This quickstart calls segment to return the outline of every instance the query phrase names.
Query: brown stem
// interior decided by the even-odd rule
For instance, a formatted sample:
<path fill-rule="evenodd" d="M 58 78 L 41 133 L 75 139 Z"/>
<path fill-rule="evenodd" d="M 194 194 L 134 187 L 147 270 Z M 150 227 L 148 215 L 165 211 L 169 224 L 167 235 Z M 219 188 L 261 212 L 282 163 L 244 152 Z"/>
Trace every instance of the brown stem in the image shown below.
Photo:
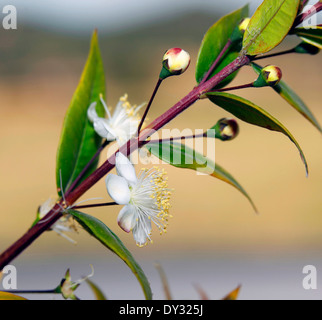
<path fill-rule="evenodd" d="M 121 147 L 118 151 L 128 155 L 143 145 L 145 140 L 193 104 L 204 94 L 210 90 L 228 76 L 243 66 L 250 63 L 250 59 L 246 56 L 240 56 L 224 68 L 213 77 L 204 83 L 196 87 L 182 99 L 171 108 L 152 122 L 148 127 L 141 131 L 138 137 L 134 137 Z M 47 215 L 31 228 L 19 239 L 0 255 L 0 270 L 9 263 L 16 257 L 36 239 L 53 224 L 64 214 L 60 204 L 56 204 L 51 211 Z M 107 160 L 78 186 L 65 197 L 67 205 L 71 205 L 96 183 L 110 171 L 115 167 L 115 153 Z"/>
<path fill-rule="evenodd" d="M 218 89 L 211 91 L 209 91 L 209 93 L 214 92 L 223 92 L 235 90 L 239 89 L 250 88 L 254 88 L 253 82 L 251 83 L 246 84 L 238 86 L 237 86 L 226 88 Z"/>
<path fill-rule="evenodd" d="M 153 143 L 159 143 L 167 141 L 173 141 L 189 139 L 200 138 L 205 137 L 205 133 L 202 133 L 202 134 L 186 136 L 174 137 L 167 138 L 155 140 L 149 140 L 144 142 L 144 144 Z"/>
<path fill-rule="evenodd" d="M 73 209 L 79 209 L 92 208 L 106 206 L 108 206 L 119 205 L 115 202 L 109 202 L 107 203 L 102 203 L 87 205 L 77 206 L 73 206 L 72 210 Z"/>

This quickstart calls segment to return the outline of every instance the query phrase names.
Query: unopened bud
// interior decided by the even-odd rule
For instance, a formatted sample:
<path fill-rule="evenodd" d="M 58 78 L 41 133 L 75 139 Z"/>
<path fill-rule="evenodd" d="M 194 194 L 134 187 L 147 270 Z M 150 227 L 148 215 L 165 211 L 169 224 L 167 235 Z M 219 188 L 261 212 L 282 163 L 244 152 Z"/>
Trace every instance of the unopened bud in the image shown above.
<path fill-rule="evenodd" d="M 282 76 L 282 72 L 280 68 L 276 66 L 272 65 L 269 65 L 263 68 L 262 67 L 261 73 L 260 73 L 258 78 L 253 83 L 254 87 L 273 86 L 275 86 L 281 80 Z"/>
<path fill-rule="evenodd" d="M 303 41 L 304 42 L 302 42 L 294 48 L 294 50 L 296 53 L 307 54 L 315 55 L 315 54 L 319 53 L 320 49 L 317 47 L 308 43 Z"/>
<path fill-rule="evenodd" d="M 233 119 L 229 118 L 223 118 L 219 120 L 218 120 L 216 124 L 209 130 L 207 132 L 207 137 L 212 137 L 217 138 L 223 141 L 226 141 L 234 139 L 238 134 L 239 132 L 239 127 L 237 121 Z"/>
<path fill-rule="evenodd" d="M 230 38 L 231 42 L 234 43 L 240 41 L 242 41 L 243 36 L 246 30 L 250 20 L 250 18 L 244 18 L 235 28 Z"/>
<path fill-rule="evenodd" d="M 189 66 L 190 62 L 190 56 L 187 52 L 180 48 L 172 48 L 168 50 L 164 54 L 162 62 L 163 66 L 163 67 L 160 74 L 160 78 L 163 79 L 173 75 L 179 75 L 186 71 Z"/>
<path fill-rule="evenodd" d="M 244 18 L 240 23 L 238 27 L 241 32 L 244 33 L 246 30 L 250 21 L 250 18 Z"/>

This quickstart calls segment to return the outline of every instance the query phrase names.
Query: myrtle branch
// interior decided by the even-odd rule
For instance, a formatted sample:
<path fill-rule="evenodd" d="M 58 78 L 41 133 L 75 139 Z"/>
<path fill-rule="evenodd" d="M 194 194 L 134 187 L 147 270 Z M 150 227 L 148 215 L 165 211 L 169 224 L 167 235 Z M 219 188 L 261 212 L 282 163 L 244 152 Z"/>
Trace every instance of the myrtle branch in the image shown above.
<path fill-rule="evenodd" d="M 73 190 L 69 192 L 65 195 L 65 204 L 62 198 L 39 222 L 32 227 L 19 239 L 0 255 L 0 270 L 15 258 L 45 231 L 49 229 L 81 196 L 93 186 L 109 172 L 115 167 L 115 156 L 118 151 L 128 156 L 131 153 L 144 145 L 146 140 L 155 132 L 160 129 L 192 105 L 227 77 L 234 72 L 241 68 L 241 67 L 250 63 L 250 59 L 247 55 L 242 55 L 229 64 L 207 81 L 198 85 L 183 98 L 163 114 L 156 119 L 140 132 L 138 137 L 132 138 L 117 151 L 88 177 Z"/>

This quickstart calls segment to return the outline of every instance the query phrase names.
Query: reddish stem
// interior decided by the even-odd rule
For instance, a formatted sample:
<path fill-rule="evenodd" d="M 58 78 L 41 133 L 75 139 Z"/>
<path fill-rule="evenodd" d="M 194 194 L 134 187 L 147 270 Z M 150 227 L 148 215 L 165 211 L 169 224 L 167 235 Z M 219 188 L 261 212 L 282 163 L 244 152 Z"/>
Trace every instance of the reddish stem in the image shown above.
<path fill-rule="evenodd" d="M 239 89 L 250 88 L 254 88 L 253 82 L 251 83 L 250 83 L 242 85 L 226 88 L 217 89 L 209 92 L 209 93 L 214 92 L 223 92 L 235 90 Z"/>

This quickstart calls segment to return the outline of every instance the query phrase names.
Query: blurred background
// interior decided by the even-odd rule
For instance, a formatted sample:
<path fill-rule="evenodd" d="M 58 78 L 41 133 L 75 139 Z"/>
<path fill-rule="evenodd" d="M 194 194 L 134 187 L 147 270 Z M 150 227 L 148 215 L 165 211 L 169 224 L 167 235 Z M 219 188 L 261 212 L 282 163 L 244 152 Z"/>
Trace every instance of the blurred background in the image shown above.
<path fill-rule="evenodd" d="M 255 214 L 247 200 L 231 186 L 210 177 L 197 175 L 192 171 L 164 166 L 169 175 L 169 186 L 175 189 L 172 200 L 172 218 L 166 235 L 160 236 L 155 228 L 153 234 L 154 243 L 143 248 L 137 248 L 131 234 L 126 234 L 117 226 L 116 219 L 120 208 L 89 209 L 85 211 L 99 218 L 117 234 L 133 254 L 150 280 L 155 299 L 164 299 L 162 284 L 154 265 L 157 261 L 164 267 L 174 299 L 201 299 L 193 285 L 201 286 L 211 299 L 220 299 L 238 285 L 242 285 L 240 299 L 322 299 L 322 278 L 318 276 L 318 289 L 306 291 L 302 286 L 303 275 L 302 270 L 305 265 L 314 265 L 322 275 L 322 168 L 321 133 L 269 88 L 242 90 L 239 94 L 263 107 L 282 122 L 294 135 L 303 149 L 309 165 L 309 178 L 305 177 L 305 170 L 295 146 L 284 136 L 240 121 L 240 134 L 235 140 L 228 142 L 216 142 L 216 162 L 229 171 L 249 193 L 259 210 L 259 215 Z M 184 75 L 168 79 L 161 87 L 149 116 L 150 121 L 161 114 L 185 95 L 195 85 L 194 72 L 198 50 L 204 33 L 219 18 L 245 4 L 244 0 L 215 1 L 201 0 L 156 1 L 140 0 L 93 0 L 75 1 L 7 0 L 0 5 L 13 4 L 18 9 L 17 30 L 5 30 L 0 26 L 0 164 L 1 179 L 0 248 L 2 252 L 27 230 L 35 218 L 37 207 L 51 196 L 55 197 L 55 159 L 63 118 L 77 84 L 88 53 L 90 38 L 94 28 L 98 28 L 100 45 L 107 79 L 107 104 L 114 107 L 120 96 L 127 92 L 131 104 L 140 104 L 149 99 L 160 70 L 163 53 L 170 47 L 181 47 L 190 53 L 192 60 L 190 68 Z M 74 281 L 90 272 L 90 263 L 94 266 L 95 274 L 92 280 L 98 284 L 110 299 L 144 299 L 137 280 L 123 262 L 78 227 L 78 232 L 69 235 L 78 242 L 75 246 L 53 232 L 46 232 L 12 263 L 18 268 L 18 289 L 47 289 L 56 287 L 69 267 Z M 283 70 L 283 78 L 305 101 L 320 123 L 322 122 L 321 96 L 321 81 L 322 63 L 321 56 L 290 55 L 260 62 L 264 65 L 270 63 L 277 64 Z M 231 115 L 207 101 L 200 101 L 174 120 L 168 128 L 208 129 L 219 119 Z M 251 68 L 244 67 L 231 85 L 243 84 L 252 81 L 256 78 Z M 103 180 L 81 198 L 99 197 L 109 200 Z M 77 291 L 79 298 L 92 299 L 92 294 L 84 283 Z M 274 51 L 293 47 L 299 41 L 291 37 Z M 259 0 L 250 2 L 251 13 L 260 4 Z M 34 296 L 30 299 L 58 299 L 51 296 Z"/>

